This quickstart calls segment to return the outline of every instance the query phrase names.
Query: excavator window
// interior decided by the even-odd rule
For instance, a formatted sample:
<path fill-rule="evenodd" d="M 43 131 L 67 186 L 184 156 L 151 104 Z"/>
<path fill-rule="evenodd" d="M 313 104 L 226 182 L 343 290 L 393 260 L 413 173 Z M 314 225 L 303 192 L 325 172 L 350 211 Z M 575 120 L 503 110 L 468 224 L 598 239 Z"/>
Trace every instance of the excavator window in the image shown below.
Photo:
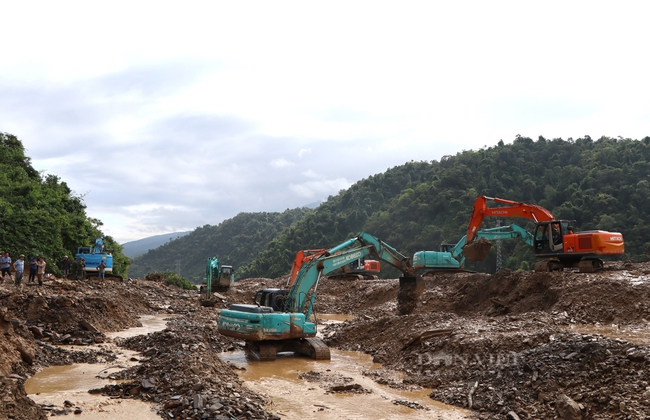
<path fill-rule="evenodd" d="M 536 254 L 537 253 L 541 252 L 544 248 L 548 247 L 547 225 L 538 225 L 535 230 L 534 250 Z"/>

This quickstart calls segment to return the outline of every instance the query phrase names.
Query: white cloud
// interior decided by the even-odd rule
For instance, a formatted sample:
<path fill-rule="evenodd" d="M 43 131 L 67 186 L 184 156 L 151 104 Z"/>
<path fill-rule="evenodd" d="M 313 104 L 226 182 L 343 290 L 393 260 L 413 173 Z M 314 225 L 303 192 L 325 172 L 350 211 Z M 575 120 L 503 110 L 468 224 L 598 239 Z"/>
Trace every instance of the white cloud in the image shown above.
<path fill-rule="evenodd" d="M 287 167 L 296 165 L 294 163 L 282 158 L 278 159 L 275 159 L 271 161 L 271 166 L 273 166 L 279 168 Z"/>
<path fill-rule="evenodd" d="M 59 2 L 5 2 L 0 5 L 3 64 L 0 68 L 0 130 L 20 137 L 35 167 L 57 175 L 84 198 L 90 216 L 103 220 L 105 232 L 120 241 L 218 223 L 243 211 L 279 211 L 335 194 L 356 181 L 411 160 L 432 160 L 461 151 L 512 140 L 515 135 L 575 138 L 585 135 L 639 138 L 649 135 L 650 117 L 647 105 L 650 89 L 647 71 L 645 20 L 650 13 L 650 3 L 636 1 L 612 3 L 550 1 L 540 5 L 516 1 L 412 2 L 392 3 L 332 1 L 325 4 L 292 1 L 282 4 L 190 1 L 174 6 L 151 1 L 113 2 L 109 8 L 98 2 L 67 1 Z"/>
<path fill-rule="evenodd" d="M 309 181 L 297 184 L 290 184 L 291 191 L 300 196 L 309 199 L 325 199 L 329 195 L 334 195 L 341 190 L 349 188 L 352 183 L 343 178 L 339 178 L 337 179 L 327 180 Z"/>

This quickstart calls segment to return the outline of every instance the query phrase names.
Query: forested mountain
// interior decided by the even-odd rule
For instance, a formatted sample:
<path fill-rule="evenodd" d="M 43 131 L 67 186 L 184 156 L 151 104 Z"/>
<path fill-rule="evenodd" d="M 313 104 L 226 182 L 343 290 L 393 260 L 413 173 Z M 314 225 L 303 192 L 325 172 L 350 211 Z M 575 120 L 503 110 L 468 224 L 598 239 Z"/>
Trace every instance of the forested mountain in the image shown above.
<path fill-rule="evenodd" d="M 130 273 L 131 277 L 144 277 L 147 273 L 155 271 L 176 271 L 178 266 L 183 277 L 196 283 L 201 282 L 204 276 L 207 258 L 216 256 L 222 265 L 232 265 L 235 269 L 236 277 L 241 278 L 237 270 L 245 263 L 252 260 L 276 238 L 281 232 L 313 210 L 306 208 L 298 208 L 278 213 L 242 213 L 215 226 L 206 225 L 195 230 L 189 234 L 167 243 L 133 259 Z"/>
<path fill-rule="evenodd" d="M 484 195 L 534 203 L 551 210 L 555 217 L 574 220 L 577 230 L 598 229 L 623 232 L 625 240 L 627 259 L 641 259 L 650 240 L 650 136 L 640 140 L 604 138 L 594 141 L 588 137 L 575 140 L 547 140 L 541 137 L 536 141 L 518 135 L 511 145 L 502 144 L 476 151 L 466 151 L 431 162 L 411 162 L 363 180 L 328 201 L 283 233 L 253 261 L 241 270 L 240 275 L 274 277 L 288 272 L 294 253 L 300 249 L 334 246 L 359 231 L 365 231 L 382 239 L 408 256 L 419 250 L 437 250 L 440 243 L 455 243 L 465 234 L 475 197 Z M 529 246 L 514 240 L 501 242 L 504 266 L 514 269 L 533 266 L 535 258 Z M 495 249 L 485 261 L 467 267 L 491 272 L 495 269 Z M 502 220 L 504 225 L 513 222 L 530 227 L 525 219 Z M 483 227 L 496 227 L 496 219 L 487 218 Z"/>
<path fill-rule="evenodd" d="M 79 196 L 75 196 L 67 185 L 54 175 L 42 175 L 32 167 L 30 158 L 26 156 L 22 142 L 14 135 L 0 132 L 0 246 L 9 253 L 14 261 L 18 255 L 33 256 L 43 256 L 47 264 L 47 270 L 59 274 L 58 266 L 64 255 L 74 255 L 79 246 L 89 246 L 94 244 L 96 238 L 103 237 L 107 250 L 114 254 L 114 273 L 122 275 L 126 274 L 130 262 L 121 252 L 121 247 L 109 236 L 104 235 L 99 228 L 102 224 L 99 220 L 88 217 L 85 212 L 86 207 Z"/>
<path fill-rule="evenodd" d="M 274 232 L 263 230 L 264 241 L 252 240 L 262 227 L 258 224 L 234 223 L 235 219 L 247 217 L 244 213 L 216 227 L 205 227 L 165 246 L 166 256 L 155 260 L 166 262 L 165 269 L 174 270 L 174 260 L 181 259 L 182 272 L 203 273 L 206 258 L 215 254 L 223 263 L 236 265 L 237 278 L 256 277 L 275 277 L 289 273 L 296 250 L 332 247 L 361 231 L 376 235 L 409 257 L 419 250 L 438 250 L 439 243 L 455 243 L 465 234 L 475 197 L 483 195 L 538 204 L 550 210 L 556 218 L 575 220 L 575 230 L 599 229 L 622 232 L 625 238 L 626 259 L 642 259 L 650 240 L 650 136 L 640 140 L 605 138 L 594 141 L 588 136 L 575 140 L 516 137 L 511 145 L 500 142 L 497 146 L 445 156 L 439 161 L 412 161 L 364 179 L 310 211 Z M 532 267 L 536 259 L 530 247 L 517 240 L 504 241 L 501 246 L 504 266 L 513 269 Z M 495 246 L 485 262 L 468 264 L 467 268 L 490 272 L 495 271 Z M 235 243 L 247 252 L 233 255 L 220 244 Z M 531 229 L 532 224 L 526 219 L 504 219 L 501 224 L 515 223 Z M 486 218 L 483 227 L 496 227 L 497 218 Z M 163 266 L 149 265 L 136 273 L 144 273 L 151 269 L 161 270 Z M 177 248 L 180 241 L 192 241 L 196 245 Z M 206 228 L 203 240 L 192 239 Z M 206 239 L 218 231 L 219 239 Z M 395 272 L 389 271 L 383 275 L 394 276 Z"/>

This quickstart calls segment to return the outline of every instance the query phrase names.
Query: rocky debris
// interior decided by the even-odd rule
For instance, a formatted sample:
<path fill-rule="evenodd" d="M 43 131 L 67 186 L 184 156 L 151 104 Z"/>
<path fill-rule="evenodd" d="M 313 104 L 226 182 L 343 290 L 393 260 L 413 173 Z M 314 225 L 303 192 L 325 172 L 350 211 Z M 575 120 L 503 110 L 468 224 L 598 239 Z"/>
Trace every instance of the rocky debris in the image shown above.
<path fill-rule="evenodd" d="M 18 375 L 12 375 L 8 376 L 0 376 L 0 418 L 20 420 L 46 420 L 46 415 L 27 395 L 24 389 L 24 378 Z"/>
<path fill-rule="evenodd" d="M 632 277 L 629 270 L 621 273 L 617 267 L 610 267 L 604 272 L 596 274 L 512 272 L 505 270 L 497 275 L 471 274 L 444 275 L 429 279 L 414 315 L 398 316 L 390 305 L 370 307 L 352 321 L 328 325 L 323 332 L 329 345 L 343 349 L 364 351 L 387 368 L 401 370 L 409 376 L 402 383 L 432 388 L 432 399 L 479 411 L 479 418 L 573 418 L 579 414 L 584 418 L 645 418 L 650 406 L 647 377 L 649 367 L 647 346 L 596 334 L 573 333 L 565 327 L 578 323 L 615 322 L 647 328 L 646 302 L 650 291 L 650 282 L 646 282 L 647 273 Z M 403 386 L 399 382 L 387 380 L 389 386 Z M 578 405 L 570 404 L 563 396 L 571 399 Z"/>
<path fill-rule="evenodd" d="M 417 403 L 403 400 L 395 400 L 394 399 L 393 404 L 398 405 L 402 405 L 412 409 L 423 410 L 423 409 L 429 411 L 429 409 Z"/>
<path fill-rule="evenodd" d="M 264 409 L 268 401 L 244 387 L 231 367 L 218 357 L 220 353 L 228 349 L 243 347 L 218 333 L 215 309 L 199 307 L 197 296 L 197 310 L 192 317 L 176 317 L 169 322 L 166 330 L 149 334 L 145 336 L 137 336 L 117 341 L 122 347 L 138 351 L 144 356 L 138 365 L 118 373 L 115 377 L 129 382 L 103 388 L 100 393 L 114 397 L 136 398 L 159 404 L 159 414 L 166 418 L 215 418 L 219 416 L 226 418 L 259 418 L 274 419 L 278 417 Z"/>
<path fill-rule="evenodd" d="M 329 373 L 329 369 L 328 372 L 322 372 L 310 371 L 299 374 L 299 379 L 302 379 L 312 383 L 316 383 L 328 393 L 364 394 L 372 393 L 372 390 L 366 389 L 361 385 L 357 383 L 353 383 L 353 378 L 343 376 L 335 373 Z"/>
<path fill-rule="evenodd" d="M 401 389 L 429 388 L 434 399 L 462 407 L 471 407 L 479 419 L 596 418 L 646 419 L 650 404 L 650 349 L 647 344 L 591 333 L 578 333 L 567 328 L 572 325 L 600 323 L 647 329 L 650 318 L 650 264 L 614 263 L 597 273 L 558 272 L 544 273 L 502 271 L 496 275 L 472 273 L 442 274 L 426 278 L 412 313 L 402 315 L 398 304 L 399 280 L 320 281 L 315 311 L 319 313 L 353 314 L 353 320 L 318 326 L 330 347 L 364 351 L 384 367 L 363 373 L 377 382 Z M 0 391 L 6 396 L 0 408 L 17 420 L 41 418 L 58 410 L 75 410 L 75 407 L 39 407 L 24 395 L 23 380 L 46 365 L 115 360 L 114 352 L 104 347 L 107 332 L 138 325 L 138 315 L 153 313 L 177 313 L 165 331 L 114 341 L 123 347 L 141 352 L 136 365 L 110 375 L 126 381 L 93 391 L 114 398 L 135 398 L 155 404 L 161 417 L 186 419 L 277 418 L 269 409 L 269 401 L 244 387 L 231 366 L 218 359 L 220 351 L 242 349 L 244 343 L 218 334 L 217 326 L 218 311 L 234 303 L 250 302 L 257 289 L 286 285 L 286 277 L 275 279 L 249 279 L 237 282 L 217 299 L 213 307 L 200 306 L 200 294 L 168 286 L 155 279 L 114 282 L 103 284 L 54 280 L 37 292 L 29 287 L 24 293 L 0 289 Z M 301 374 L 303 380 L 316 383 L 327 392 L 366 392 L 350 378 L 324 371 Z M 419 409 L 407 401 L 397 401 L 393 403 Z"/>

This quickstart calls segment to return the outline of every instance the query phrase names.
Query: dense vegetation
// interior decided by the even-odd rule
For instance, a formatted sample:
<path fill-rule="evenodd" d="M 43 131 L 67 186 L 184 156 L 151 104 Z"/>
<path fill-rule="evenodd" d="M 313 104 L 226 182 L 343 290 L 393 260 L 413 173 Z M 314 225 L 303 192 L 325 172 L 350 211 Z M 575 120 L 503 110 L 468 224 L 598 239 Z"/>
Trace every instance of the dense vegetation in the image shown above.
<path fill-rule="evenodd" d="M 132 277 L 142 277 L 153 271 L 179 271 L 182 276 L 196 283 L 201 282 L 204 277 L 207 259 L 216 256 L 222 265 L 231 265 L 235 268 L 236 278 L 242 278 L 238 270 L 245 263 L 254 259 L 275 238 L 283 231 L 312 210 L 305 208 L 299 208 L 278 213 L 242 213 L 215 226 L 208 225 L 198 228 L 189 234 L 169 242 L 160 247 L 150 251 L 133 259 L 130 273 Z M 278 262 L 278 271 L 285 267 L 286 261 Z"/>
<path fill-rule="evenodd" d="M 576 140 L 546 139 L 539 137 L 536 141 L 518 135 L 510 145 L 500 142 L 497 146 L 445 156 L 440 161 L 410 162 L 360 181 L 318 207 L 268 241 L 259 252 L 251 253 L 237 264 L 238 278 L 253 277 L 275 277 L 288 273 L 296 250 L 334 246 L 362 230 L 382 239 L 408 256 L 419 250 L 437 250 L 440 243 L 455 243 L 464 235 L 475 198 L 484 195 L 538 204 L 550 210 L 558 218 L 575 220 L 576 230 L 598 229 L 623 232 L 625 239 L 626 259 L 637 260 L 644 258 L 650 235 L 650 136 L 640 140 L 604 138 L 595 141 L 587 136 Z M 503 266 L 513 269 L 532 267 L 536 260 L 530 248 L 520 241 L 502 241 Z M 496 265 L 495 246 L 486 261 L 466 265 L 471 268 L 492 273 Z M 174 240 L 167 250 L 169 260 L 190 258 L 190 254 L 181 253 Z M 505 219 L 502 224 L 516 223 L 531 229 L 532 223 L 523 219 Z M 236 234 L 242 240 L 255 233 L 240 230 Z M 483 227 L 495 227 L 498 220 L 487 218 Z M 197 249 L 190 252 L 204 256 L 210 255 L 197 244 Z M 227 241 L 231 234 L 221 233 L 221 240 Z M 196 232 L 183 239 L 189 241 Z M 216 226 L 214 234 L 222 228 Z M 242 247 L 252 249 L 241 242 Z"/>
<path fill-rule="evenodd" d="M 97 237 L 103 237 L 108 251 L 114 253 L 114 273 L 126 276 L 130 261 L 121 252 L 121 247 L 109 236 L 105 236 L 99 228 L 102 224 L 99 220 L 88 217 L 85 212 L 86 207 L 81 197 L 74 195 L 70 188 L 55 175 L 42 175 L 32 167 L 30 158 L 26 156 L 22 142 L 14 135 L 0 132 L 0 246 L 15 260 L 21 254 L 27 256 L 43 256 L 47 264 L 47 271 L 60 275 L 59 264 L 64 255 L 74 256 L 78 246 L 91 246 Z"/>
<path fill-rule="evenodd" d="M 623 232 L 625 238 L 626 258 L 635 260 L 642 259 L 650 237 L 650 136 L 641 140 L 602 138 L 597 141 L 587 137 L 576 140 L 547 140 L 541 137 L 536 141 L 518 135 L 511 145 L 502 144 L 476 151 L 466 151 L 431 162 L 411 162 L 360 181 L 322 205 L 279 236 L 254 260 L 243 268 L 241 275 L 273 277 L 287 273 L 296 250 L 336 245 L 359 231 L 366 231 L 382 239 L 409 256 L 419 250 L 437 250 L 440 243 L 455 243 L 465 234 L 475 198 L 482 195 L 535 203 L 547 208 L 557 217 L 574 220 L 577 230 L 598 229 Z M 529 246 L 517 241 L 502 241 L 503 266 L 513 269 L 532 266 L 536 260 Z M 487 261 L 468 264 L 469 268 L 493 273 L 496 266 L 496 252 L 493 248 Z M 522 219 L 501 220 L 502 224 L 515 223 L 531 228 L 531 223 Z M 497 219 L 485 219 L 484 227 L 496 227 Z"/>
<path fill-rule="evenodd" d="M 277 213 L 242 213 L 216 226 L 207 225 L 134 259 L 130 275 L 143 278 L 149 272 L 181 272 L 184 277 L 196 283 L 203 279 L 206 258 L 216 256 L 222 264 L 234 265 L 237 279 L 252 277 L 275 277 L 288 273 L 297 250 L 334 246 L 363 230 L 382 239 L 408 256 L 419 250 L 437 250 L 439 243 L 456 243 L 465 232 L 475 198 L 484 195 L 534 203 L 549 209 L 558 218 L 573 220 L 577 230 L 598 229 L 623 232 L 625 238 L 626 260 L 646 259 L 650 235 L 650 136 L 641 140 L 602 138 L 596 141 L 587 136 L 576 140 L 517 137 L 512 143 L 445 156 L 439 161 L 412 161 L 359 181 L 313 210 L 300 208 Z M 44 256 L 51 271 L 58 275 L 58 264 L 64 255 L 73 255 L 79 245 L 91 245 L 97 237 L 103 236 L 108 250 L 114 254 L 114 272 L 126 276 L 130 261 L 122 253 L 122 247 L 100 230 L 101 222 L 86 215 L 82 197 L 77 196 L 56 175 L 43 175 L 33 168 L 21 142 L 13 135 L 0 132 L 0 245 L 13 256 Z M 517 241 L 502 241 L 503 266 L 514 269 L 531 267 L 535 260 L 532 249 Z M 469 264 L 468 268 L 491 272 L 495 269 L 495 254 L 493 250 L 485 262 Z M 531 228 L 531 222 L 520 219 L 497 221 L 503 224 L 516 223 Z M 486 219 L 484 227 L 496 226 L 497 219 Z M 396 272 L 386 271 L 385 276 L 394 276 Z"/>

